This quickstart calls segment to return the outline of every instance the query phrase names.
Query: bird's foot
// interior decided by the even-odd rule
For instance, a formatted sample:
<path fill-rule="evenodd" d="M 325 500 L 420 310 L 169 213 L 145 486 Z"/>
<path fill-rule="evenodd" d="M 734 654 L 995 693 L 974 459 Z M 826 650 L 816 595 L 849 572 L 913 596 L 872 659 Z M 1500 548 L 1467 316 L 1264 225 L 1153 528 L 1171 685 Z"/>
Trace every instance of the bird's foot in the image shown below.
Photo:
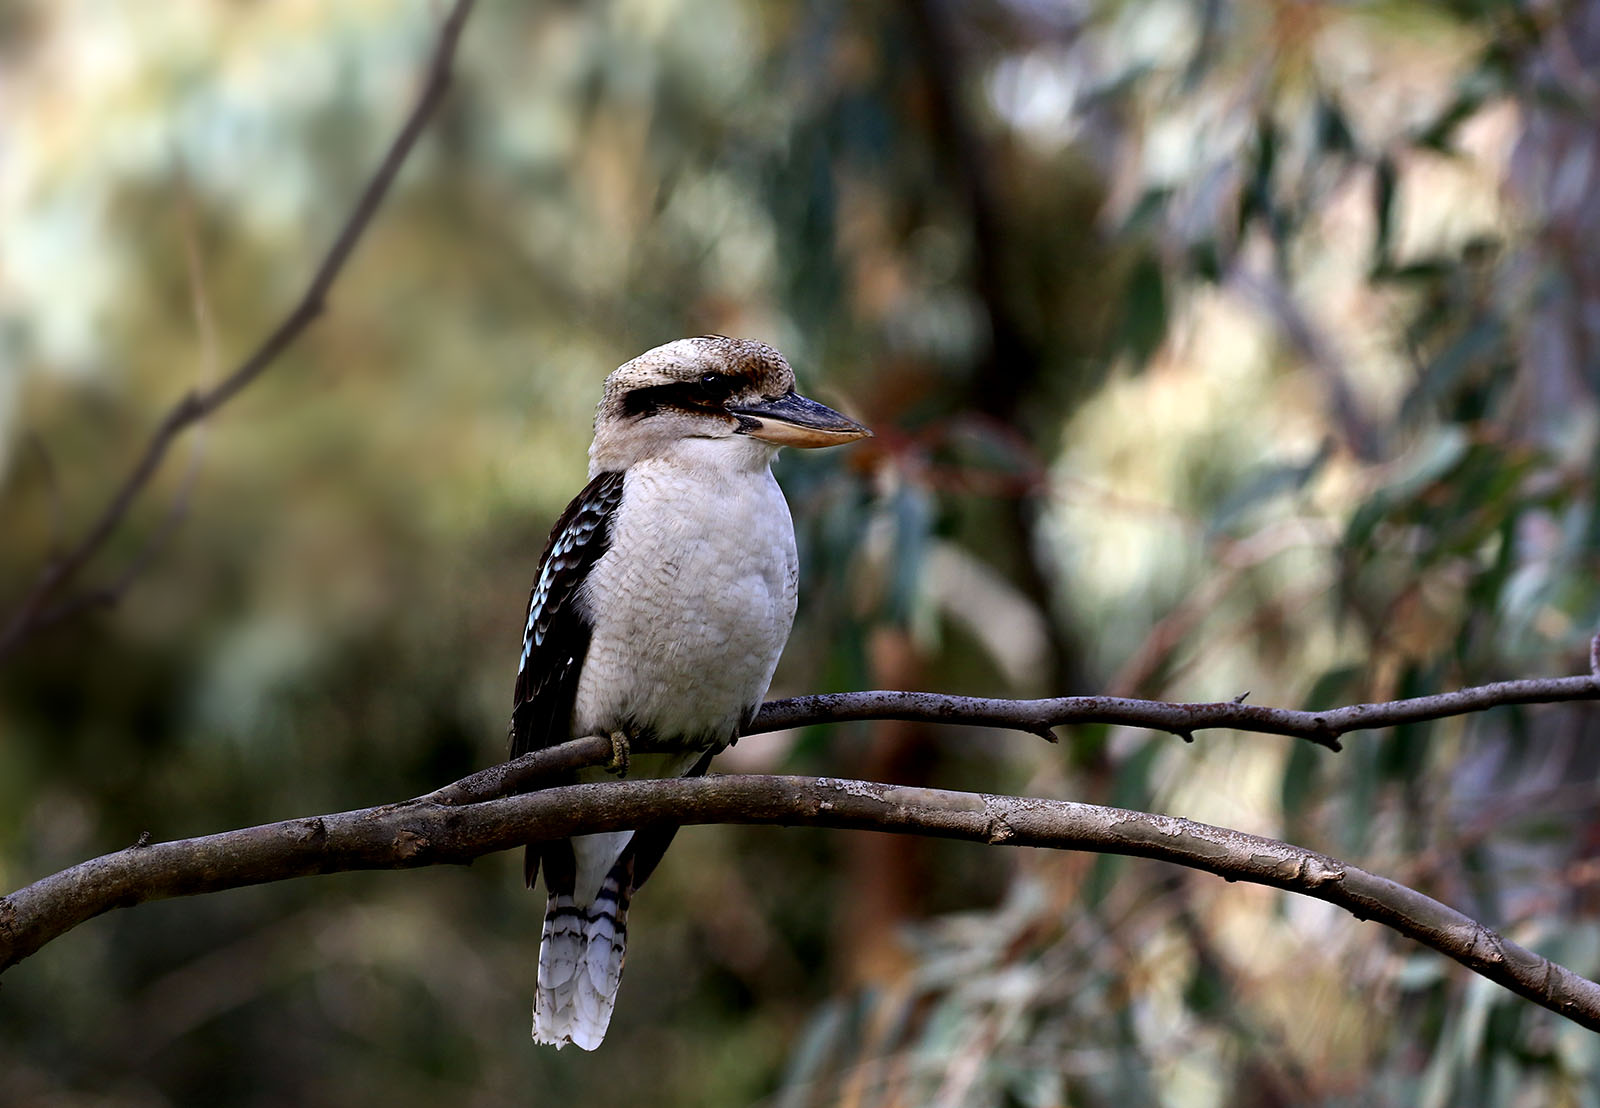
<path fill-rule="evenodd" d="M 630 746 L 627 734 L 622 729 L 611 731 L 609 736 L 612 746 L 613 755 L 611 760 L 607 765 L 605 769 L 619 777 L 626 777 L 629 766 Z"/>

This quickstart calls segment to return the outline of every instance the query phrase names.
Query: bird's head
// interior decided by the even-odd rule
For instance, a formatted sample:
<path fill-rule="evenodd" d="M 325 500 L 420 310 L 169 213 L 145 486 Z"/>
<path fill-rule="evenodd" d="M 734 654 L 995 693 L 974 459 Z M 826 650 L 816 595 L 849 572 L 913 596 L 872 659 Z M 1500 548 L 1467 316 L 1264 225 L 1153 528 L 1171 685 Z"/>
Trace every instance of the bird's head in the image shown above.
<path fill-rule="evenodd" d="M 674 452 L 724 464 L 765 465 L 779 446 L 814 448 L 846 443 L 870 435 L 869 429 L 833 410 L 796 392 L 793 371 L 781 353 L 769 346 L 750 340 L 712 336 L 678 340 L 653 349 L 624 364 L 609 375 L 597 413 L 594 443 L 590 450 L 591 472 L 623 470 L 640 461 Z"/>

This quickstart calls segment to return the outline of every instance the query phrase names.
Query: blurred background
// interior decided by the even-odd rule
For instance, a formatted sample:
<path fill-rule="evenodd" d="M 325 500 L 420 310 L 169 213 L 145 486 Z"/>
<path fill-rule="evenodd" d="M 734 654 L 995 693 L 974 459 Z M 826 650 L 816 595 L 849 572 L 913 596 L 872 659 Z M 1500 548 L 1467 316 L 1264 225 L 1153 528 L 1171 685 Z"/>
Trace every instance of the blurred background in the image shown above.
<path fill-rule="evenodd" d="M 1065 0 L 780 0 L 482 4 L 466 27 L 453 88 L 317 322 L 265 376 L 184 441 L 83 583 L 131 582 L 121 601 L 34 637 L 0 663 L 0 888 L 125 845 L 406 798 L 500 759 L 526 593 L 550 523 L 583 482 L 592 409 L 607 371 L 653 344 L 704 331 L 758 337 L 786 351 L 807 391 L 868 421 L 879 435 L 859 448 L 779 459 L 803 548 L 803 607 L 773 695 L 886 686 L 1014 696 L 1094 692 L 1319 707 L 1583 669 L 1600 610 L 1600 204 L 1600 3 L 1529 0 Z M 542 898 L 521 888 L 519 854 L 456 869 L 331 876 L 141 907 L 89 922 L 7 973 L 0 994 L 0 1103 L 22 1105 L 1182 1105 L 1597 1105 L 1600 1040 L 1392 934 L 1315 902 L 1148 862 L 802 830 L 687 830 L 635 904 L 628 976 L 601 1052 L 535 1050 L 527 1038 Z M 174 398 L 227 372 L 291 306 L 409 105 L 444 4 L 413 2 L 6 0 L 0 4 L 0 616 L 9 616 L 40 565 L 87 526 Z M 1588 975 L 1600 971 L 1600 731 L 1592 708 L 1522 709 L 1350 737 L 1342 755 L 1268 736 L 1074 728 L 1057 748 L 1004 732 L 866 723 L 746 740 L 722 768 L 813 772 L 1119 803 L 1291 839 L 1412 884 Z"/>

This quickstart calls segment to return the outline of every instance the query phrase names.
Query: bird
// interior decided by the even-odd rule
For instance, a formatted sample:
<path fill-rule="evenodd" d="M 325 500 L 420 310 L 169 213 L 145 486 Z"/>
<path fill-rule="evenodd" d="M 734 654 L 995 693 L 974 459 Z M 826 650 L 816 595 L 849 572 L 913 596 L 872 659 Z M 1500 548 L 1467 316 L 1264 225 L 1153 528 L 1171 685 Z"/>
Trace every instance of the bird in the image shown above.
<path fill-rule="evenodd" d="M 696 776 L 755 719 L 793 625 L 798 593 L 798 560 L 791 514 L 770 467 L 780 447 L 827 448 L 870 436 L 867 427 L 795 391 L 795 374 L 780 351 L 755 340 L 705 335 L 666 343 L 627 361 L 607 376 L 595 418 L 587 484 L 558 518 L 541 557 L 527 607 L 510 728 L 511 756 L 589 735 L 609 736 L 614 747 L 611 771 L 630 777 Z M 523 871 L 531 889 L 542 867 L 548 899 L 540 944 L 532 1033 L 535 1043 L 596 1049 L 609 1025 L 623 969 L 630 900 L 658 864 L 677 828 L 667 827 L 583 835 L 528 847 Z M 604 778 L 604 768 L 579 774 L 586 781 Z"/>

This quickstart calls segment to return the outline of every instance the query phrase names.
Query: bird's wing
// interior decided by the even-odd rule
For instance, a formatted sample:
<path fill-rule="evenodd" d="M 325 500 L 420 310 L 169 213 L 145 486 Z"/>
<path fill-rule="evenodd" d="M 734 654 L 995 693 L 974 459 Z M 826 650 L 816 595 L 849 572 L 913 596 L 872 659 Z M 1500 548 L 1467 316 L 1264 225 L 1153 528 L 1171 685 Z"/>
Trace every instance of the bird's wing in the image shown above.
<path fill-rule="evenodd" d="M 619 471 L 598 474 L 567 507 L 553 528 L 531 592 L 525 624 L 510 731 L 511 757 L 566 740 L 579 678 L 593 628 L 578 599 L 578 591 L 593 565 L 609 548 L 611 521 L 621 498 L 624 475 Z"/>

